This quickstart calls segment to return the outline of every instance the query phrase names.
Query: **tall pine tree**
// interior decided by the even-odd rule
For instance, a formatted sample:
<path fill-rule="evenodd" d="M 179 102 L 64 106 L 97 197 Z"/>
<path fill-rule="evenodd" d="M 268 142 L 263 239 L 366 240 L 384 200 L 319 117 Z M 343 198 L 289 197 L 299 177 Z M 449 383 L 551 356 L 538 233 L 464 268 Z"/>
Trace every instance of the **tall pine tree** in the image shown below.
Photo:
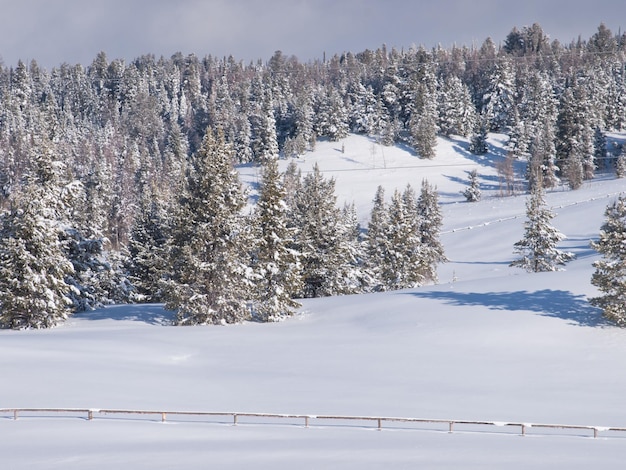
<path fill-rule="evenodd" d="M 26 186 L 18 197 L 13 208 L 2 216 L 0 234 L 0 327 L 18 329 L 53 327 L 66 319 L 70 312 L 71 301 L 69 297 L 71 287 L 64 279 L 73 272 L 72 265 L 65 255 L 61 239 L 63 229 L 65 193 L 61 179 L 61 163 L 54 160 L 49 150 L 45 147 L 35 158 L 33 167 L 27 176 Z"/>
<path fill-rule="evenodd" d="M 602 294 L 590 299 L 591 304 L 602 309 L 605 317 L 621 326 L 626 326 L 626 196 L 620 196 L 617 200 L 607 207 L 605 214 L 605 222 L 601 227 L 599 240 L 592 243 L 592 247 L 602 255 L 602 259 L 592 263 L 596 270 L 592 276 L 591 282 Z"/>
<path fill-rule="evenodd" d="M 301 288 L 299 253 L 290 247 L 295 229 L 288 227 L 287 208 L 285 201 L 285 191 L 282 185 L 276 157 L 265 159 L 259 199 L 256 207 L 255 228 L 258 232 L 254 260 L 255 279 L 254 316 L 261 321 L 276 321 L 291 315 L 300 304 L 292 299 Z"/>
<path fill-rule="evenodd" d="M 248 268 L 245 241 L 246 229 L 240 213 L 246 202 L 236 170 L 232 167 L 232 156 L 221 132 L 208 129 L 200 148 L 190 159 L 185 184 L 174 218 L 167 253 L 169 277 L 164 284 L 165 308 L 177 311 L 175 323 L 182 325 L 237 323 L 250 317 L 247 300 L 251 285 L 251 276 Z"/>

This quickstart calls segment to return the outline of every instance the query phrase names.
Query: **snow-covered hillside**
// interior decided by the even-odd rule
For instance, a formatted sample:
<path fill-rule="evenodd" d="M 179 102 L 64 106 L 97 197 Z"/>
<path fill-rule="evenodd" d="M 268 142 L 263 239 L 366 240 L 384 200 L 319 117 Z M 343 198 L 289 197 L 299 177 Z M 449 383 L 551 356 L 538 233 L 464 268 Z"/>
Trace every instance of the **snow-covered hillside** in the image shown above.
<path fill-rule="evenodd" d="M 361 222 L 366 225 L 377 185 L 384 186 L 388 195 L 409 183 L 417 189 L 424 177 L 438 187 L 444 218 L 442 238 L 450 262 L 439 268 L 440 284 L 407 291 L 305 300 L 298 316 L 277 324 L 246 324 L 223 327 L 167 327 L 170 314 L 158 306 L 118 306 L 78 315 L 56 329 L 40 331 L 0 331 L 0 407 L 51 407 L 324 414 L 461 419 L 506 422 L 579 424 L 603 427 L 626 426 L 623 392 L 626 388 L 626 331 L 606 324 L 586 299 L 596 293 L 590 282 L 595 253 L 588 247 L 603 221 L 605 208 L 626 186 L 626 181 L 603 175 L 574 192 L 560 188 L 545 195 L 556 215 L 553 224 L 569 238 L 561 246 L 578 256 L 561 272 L 533 274 L 507 266 L 513 258 L 513 244 L 523 236 L 526 195 L 502 197 L 494 161 L 503 157 L 503 136 L 491 136 L 489 157 L 471 156 L 463 139 L 439 140 L 437 158 L 423 162 L 407 149 L 380 146 L 363 136 L 351 136 L 340 142 L 323 142 L 297 162 L 304 173 L 317 162 L 323 174 L 336 178 L 338 202 L 354 202 Z M 311 427 L 277 422 L 231 425 L 226 419 L 209 422 L 162 422 L 156 417 L 98 417 L 92 421 L 70 417 L 26 417 L 14 422 L 11 414 L 0 414 L 0 467 L 9 469 L 304 468 L 582 468 L 621 468 L 626 457 L 625 434 L 603 434 L 596 440 L 581 430 L 562 437 L 537 429 L 522 439 L 515 430 L 484 428 L 447 433 L 447 429 L 427 430 L 425 426 L 376 431 L 373 425 L 316 423 Z M 467 171 L 478 169 L 484 199 L 468 204 L 460 193 L 467 184 Z M 253 187 L 259 178 L 254 168 L 241 168 L 242 179 Z"/>

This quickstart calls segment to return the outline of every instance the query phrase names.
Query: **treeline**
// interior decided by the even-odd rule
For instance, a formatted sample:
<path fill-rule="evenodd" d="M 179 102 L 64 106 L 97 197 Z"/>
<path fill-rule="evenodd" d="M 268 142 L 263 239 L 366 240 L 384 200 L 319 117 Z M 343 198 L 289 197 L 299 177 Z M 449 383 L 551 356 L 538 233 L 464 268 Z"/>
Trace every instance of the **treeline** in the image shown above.
<path fill-rule="evenodd" d="M 620 149 L 606 148 L 605 131 L 623 128 L 626 122 L 625 35 L 617 36 L 601 24 L 593 37 L 568 44 L 551 41 L 538 24 L 511 31 L 501 46 L 487 38 L 479 48 L 387 50 L 384 46 L 374 51 L 336 55 L 327 60 L 304 63 L 277 51 L 269 61 L 245 64 L 234 59 L 177 54 L 169 58 L 144 56 L 128 63 L 99 54 L 89 66 L 63 64 L 47 72 L 34 62 L 0 67 L 0 203 L 6 218 L 21 215 L 34 187 L 47 185 L 41 166 L 52 168 L 59 187 L 73 198 L 52 220 L 59 227 L 60 249 L 73 259 L 74 277 L 64 274 L 76 308 L 87 308 L 102 300 L 119 301 L 130 292 L 141 292 L 142 274 L 128 270 L 138 264 L 140 232 L 164 214 L 172 220 L 185 204 L 180 198 L 192 185 L 194 161 L 213 144 L 229 157 L 229 164 L 252 163 L 265 166 L 279 156 L 286 159 L 312 150 L 317 138 L 339 139 L 351 132 L 369 134 L 388 146 L 400 142 L 412 146 L 421 158 L 436 157 L 436 136 L 456 134 L 471 137 L 473 151 L 485 152 L 484 137 L 488 131 L 510 135 L 510 159 L 527 159 L 529 184 L 539 181 L 547 188 L 562 180 L 575 190 L 599 168 L 619 168 Z M 299 295 L 329 295 L 321 286 L 331 274 L 320 272 Z M 175 231 L 171 226 L 155 224 L 154 248 L 164 247 Z M 286 199 L 311 188 L 286 191 Z M 358 280 L 369 287 L 386 283 Z M 139 298 L 151 299 L 153 294 L 144 292 Z M 292 217 L 289 229 L 299 226 Z M 297 253 L 297 247 L 289 246 L 287 251 Z M 350 220 L 348 208 L 342 218 Z M 253 253 L 253 261 L 263 258 Z"/>

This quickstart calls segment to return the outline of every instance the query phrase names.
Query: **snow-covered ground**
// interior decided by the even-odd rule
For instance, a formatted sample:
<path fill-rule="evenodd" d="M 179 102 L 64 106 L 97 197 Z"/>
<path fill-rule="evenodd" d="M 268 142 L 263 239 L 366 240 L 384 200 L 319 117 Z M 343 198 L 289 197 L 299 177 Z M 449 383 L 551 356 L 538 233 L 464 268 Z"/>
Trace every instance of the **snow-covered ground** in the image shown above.
<path fill-rule="evenodd" d="M 315 151 L 298 160 L 302 171 L 310 171 L 316 161 L 325 175 L 336 178 L 338 203 L 353 202 L 365 226 L 377 185 L 385 187 L 388 196 L 410 183 L 417 191 L 424 177 L 438 187 L 444 217 L 443 242 L 450 262 L 439 268 L 440 285 L 389 293 L 306 300 L 298 316 L 278 324 L 246 324 L 223 327 L 167 327 L 170 314 L 158 306 L 117 306 L 75 316 L 58 328 L 42 331 L 0 331 L 0 408 L 25 407 L 245 412 L 435 418 L 505 422 L 574 424 L 608 427 L 626 427 L 623 393 L 626 388 L 626 331 L 606 324 L 586 300 L 597 292 L 590 283 L 595 253 L 588 247 L 604 219 L 604 209 L 626 186 L 626 181 L 602 176 L 574 192 L 559 188 L 545 197 L 557 215 L 552 224 L 569 238 L 561 245 L 578 257 L 557 273 L 530 274 L 508 265 L 513 258 L 513 244 L 523 236 L 526 195 L 502 196 L 493 158 L 478 158 L 467 153 L 464 139 L 440 140 L 436 159 L 423 162 L 406 149 L 379 146 L 363 136 L 350 136 L 342 142 L 319 142 Z M 91 421 L 72 415 L 51 417 L 41 412 L 14 419 L 7 413 L 0 415 L 0 468 L 5 469 L 344 468 L 510 468 L 622 468 L 626 457 L 626 433 L 601 432 L 596 440 L 586 429 L 559 436 L 547 429 L 531 429 L 521 438 L 519 429 L 503 427 L 458 427 L 449 435 L 447 426 L 399 425 L 377 432 L 375 423 L 313 421 L 308 429 L 300 422 L 248 418 L 234 427 L 230 418 L 161 421 L 160 416 L 98 415 Z M 480 173 L 484 199 L 477 203 L 466 203 L 461 193 L 473 168 Z M 495 159 L 503 157 L 503 136 L 490 138 Z M 242 179 L 253 186 L 259 177 L 254 168 L 241 168 Z"/>

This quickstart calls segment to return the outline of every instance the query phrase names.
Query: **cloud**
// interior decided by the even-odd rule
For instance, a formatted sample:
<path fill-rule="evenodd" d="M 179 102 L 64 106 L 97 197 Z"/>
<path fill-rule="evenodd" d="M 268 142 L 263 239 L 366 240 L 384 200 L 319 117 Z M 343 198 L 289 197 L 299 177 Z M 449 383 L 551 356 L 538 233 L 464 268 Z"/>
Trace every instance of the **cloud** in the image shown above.
<path fill-rule="evenodd" d="M 0 42 L 3 48 L 0 52 L 8 66 L 34 57 L 42 66 L 51 67 L 64 62 L 89 64 L 100 50 L 110 58 L 132 59 L 146 53 L 168 56 L 176 52 L 221 56 L 233 55 L 237 60 L 252 61 L 259 59 L 267 60 L 277 49 L 306 61 L 330 54 L 379 48 L 382 44 L 398 48 L 421 44 L 426 47 L 481 44 L 489 35 L 496 43 L 503 40 L 511 29 L 538 22 L 551 37 L 567 43 L 580 35 L 587 39 L 602 21 L 615 32 L 620 28 L 619 20 L 626 17 L 626 3 L 621 0 L 597 0 L 593 3 L 583 0 L 527 0 L 512 7 L 510 3 L 497 0 L 438 0 L 416 2 L 412 0 L 109 0 L 102 2 L 80 0 L 0 0 Z"/>

